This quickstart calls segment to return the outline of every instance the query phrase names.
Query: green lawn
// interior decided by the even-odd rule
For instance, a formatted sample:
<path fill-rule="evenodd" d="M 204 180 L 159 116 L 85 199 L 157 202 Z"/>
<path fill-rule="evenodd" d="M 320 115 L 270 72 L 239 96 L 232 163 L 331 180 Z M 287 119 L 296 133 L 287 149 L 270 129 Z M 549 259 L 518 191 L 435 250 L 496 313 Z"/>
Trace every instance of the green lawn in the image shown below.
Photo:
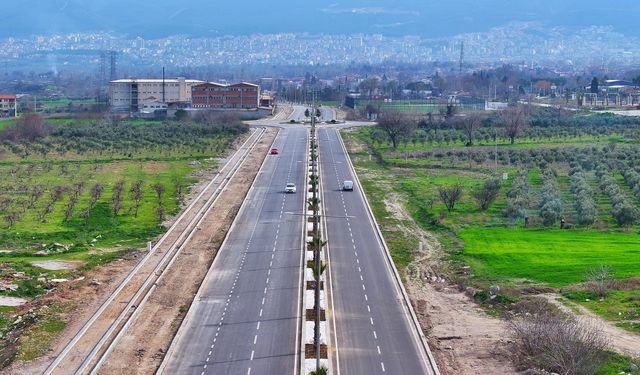
<path fill-rule="evenodd" d="M 515 278 L 559 287 L 584 281 L 587 270 L 603 265 L 612 267 L 616 278 L 626 278 L 639 275 L 640 266 L 640 237 L 636 234 L 575 231 L 510 229 L 504 228 L 468 228 L 461 231 L 459 235 L 465 244 L 462 254 L 464 260 L 472 266 L 476 275 L 484 278 L 502 280 Z"/>

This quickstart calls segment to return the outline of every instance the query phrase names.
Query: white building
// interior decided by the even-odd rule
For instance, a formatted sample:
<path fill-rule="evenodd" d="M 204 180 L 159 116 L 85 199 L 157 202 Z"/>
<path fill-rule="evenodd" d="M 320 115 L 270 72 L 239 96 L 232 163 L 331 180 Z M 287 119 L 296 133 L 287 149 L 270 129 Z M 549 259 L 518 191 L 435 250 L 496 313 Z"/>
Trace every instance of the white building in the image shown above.
<path fill-rule="evenodd" d="M 191 101 L 191 87 L 203 83 L 203 81 L 195 80 L 188 80 L 184 78 L 178 78 L 176 79 L 122 79 L 109 82 L 109 103 L 113 111 L 120 111 L 137 112 L 141 111 L 146 103 L 154 101 L 167 104 L 189 104 Z"/>

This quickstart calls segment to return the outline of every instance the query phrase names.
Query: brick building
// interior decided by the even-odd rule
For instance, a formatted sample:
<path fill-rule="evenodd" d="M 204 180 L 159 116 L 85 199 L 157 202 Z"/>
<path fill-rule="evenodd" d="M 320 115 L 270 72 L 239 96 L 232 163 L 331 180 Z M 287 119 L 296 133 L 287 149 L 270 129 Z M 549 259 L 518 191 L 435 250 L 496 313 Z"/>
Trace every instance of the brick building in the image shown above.
<path fill-rule="evenodd" d="M 254 109 L 259 107 L 260 91 L 260 87 L 254 84 L 243 82 L 237 84 L 229 85 L 211 82 L 192 86 L 191 99 L 193 108 L 208 108 L 237 109 Z"/>

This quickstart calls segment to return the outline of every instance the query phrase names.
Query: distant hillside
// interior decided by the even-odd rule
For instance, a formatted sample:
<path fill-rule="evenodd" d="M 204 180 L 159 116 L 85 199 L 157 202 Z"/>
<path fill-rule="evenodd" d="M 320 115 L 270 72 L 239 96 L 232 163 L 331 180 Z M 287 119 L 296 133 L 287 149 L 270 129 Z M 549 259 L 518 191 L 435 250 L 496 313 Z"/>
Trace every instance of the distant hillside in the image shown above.
<path fill-rule="evenodd" d="M 11 3 L 0 15 L 0 37 L 88 31 L 110 31 L 149 38 L 180 34 L 198 36 L 290 32 L 328 33 L 334 34 L 377 33 L 389 35 L 418 35 L 426 37 L 448 36 L 461 33 L 482 31 L 514 21 L 535 21 L 550 26 L 581 27 L 593 25 L 611 25 L 619 32 L 630 35 L 640 35 L 640 29 L 636 27 L 640 9 L 638 0 L 619 0 L 615 2 L 606 2 L 599 0 L 531 0 L 527 1 L 499 0 L 454 0 L 445 2 L 433 0 L 334 0 L 314 2 L 284 0 L 273 2 L 251 0 L 241 3 L 204 0 L 193 0 L 185 3 L 165 0 L 148 1 L 134 0 L 25 0 Z"/>

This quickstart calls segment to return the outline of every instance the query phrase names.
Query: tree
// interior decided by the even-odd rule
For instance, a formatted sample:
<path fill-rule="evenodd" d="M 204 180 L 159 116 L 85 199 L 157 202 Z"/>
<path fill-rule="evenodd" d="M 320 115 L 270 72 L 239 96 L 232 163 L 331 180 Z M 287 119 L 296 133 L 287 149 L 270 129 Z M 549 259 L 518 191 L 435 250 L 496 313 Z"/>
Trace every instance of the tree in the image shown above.
<path fill-rule="evenodd" d="M 124 187 L 124 181 L 120 179 L 114 186 L 112 193 L 111 201 L 112 205 L 112 211 L 114 218 L 118 216 L 119 213 L 122 208 L 123 195 Z"/>
<path fill-rule="evenodd" d="M 479 190 L 474 191 L 473 195 L 481 209 L 483 211 L 487 210 L 492 203 L 497 199 L 501 186 L 501 181 L 497 178 L 492 178 L 487 180 L 486 180 Z"/>
<path fill-rule="evenodd" d="M 402 112 L 392 109 L 382 110 L 378 118 L 378 127 L 386 133 L 391 141 L 393 149 L 395 150 L 401 137 L 409 134 L 416 128 L 416 123 L 407 118 Z"/>
<path fill-rule="evenodd" d="M 599 83 L 597 77 L 594 77 L 591 82 L 590 87 L 590 92 L 596 94 L 599 92 Z"/>
<path fill-rule="evenodd" d="M 464 133 L 466 137 L 466 142 L 465 146 L 473 146 L 473 137 L 474 133 L 481 127 L 484 117 L 480 112 L 472 112 L 465 115 L 464 116 L 459 123 L 459 127 Z"/>
<path fill-rule="evenodd" d="M 183 109 L 178 109 L 177 111 L 176 109 L 175 116 L 174 114 L 176 120 L 181 121 L 186 120 L 189 116 L 187 112 Z"/>
<path fill-rule="evenodd" d="M 0 134 L 0 140 L 9 140 L 15 142 L 26 140 L 32 142 L 45 137 L 50 134 L 52 130 L 52 126 L 45 121 L 43 117 L 35 113 L 27 113 L 24 114 L 16 120 L 15 124 L 7 126 Z"/>
<path fill-rule="evenodd" d="M 16 222 L 20 220 L 22 216 L 21 215 L 19 212 L 13 211 L 14 212 L 9 212 L 9 213 L 5 215 L 5 221 L 7 222 L 8 228 L 10 228 L 14 226 Z"/>
<path fill-rule="evenodd" d="M 515 107 L 509 108 L 501 112 L 500 117 L 501 121 L 505 128 L 507 136 L 510 138 L 511 144 L 515 144 L 516 139 L 527 126 L 528 128 L 528 122 L 523 107 L 519 106 Z"/>
<path fill-rule="evenodd" d="M 459 201 L 461 199 L 463 190 L 460 185 L 455 185 L 450 187 L 440 187 L 438 190 L 440 198 L 443 203 L 447 207 L 448 212 L 452 212 L 456 205 Z"/>
<path fill-rule="evenodd" d="M 134 210 L 134 217 L 137 217 L 142 198 L 143 199 L 144 195 L 143 188 L 142 190 L 143 185 L 143 181 L 142 180 L 139 180 L 135 181 L 130 189 L 130 192 L 134 202 L 134 205 L 132 209 Z"/>
<path fill-rule="evenodd" d="M 160 183 L 157 183 L 153 185 L 152 186 L 156 194 L 158 205 L 158 206 L 162 206 L 162 198 L 163 194 L 165 191 L 165 186 Z"/>

